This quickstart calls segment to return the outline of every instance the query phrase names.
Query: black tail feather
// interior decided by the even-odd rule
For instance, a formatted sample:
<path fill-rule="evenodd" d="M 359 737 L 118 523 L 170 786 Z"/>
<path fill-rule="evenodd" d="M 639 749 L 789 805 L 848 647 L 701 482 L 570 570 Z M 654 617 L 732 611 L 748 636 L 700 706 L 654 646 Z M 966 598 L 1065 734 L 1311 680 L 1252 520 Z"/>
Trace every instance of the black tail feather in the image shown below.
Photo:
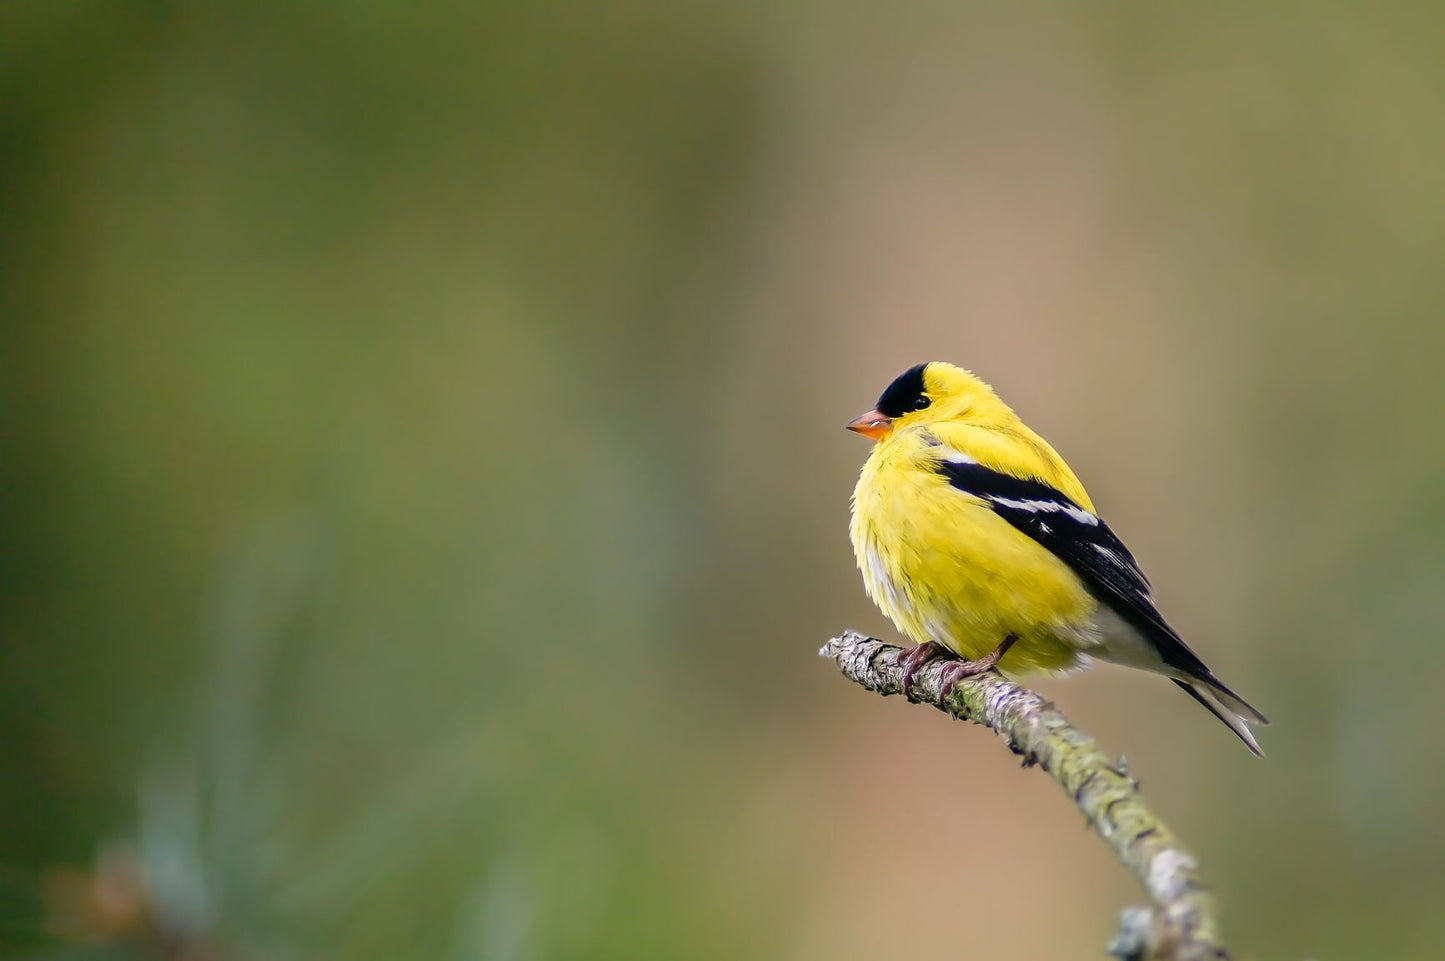
<path fill-rule="evenodd" d="M 1249 728 L 1249 723 L 1268 724 L 1264 716 L 1211 677 L 1207 679 L 1197 678 L 1170 678 L 1173 682 L 1230 728 L 1254 755 L 1261 758 L 1265 756 Z"/>

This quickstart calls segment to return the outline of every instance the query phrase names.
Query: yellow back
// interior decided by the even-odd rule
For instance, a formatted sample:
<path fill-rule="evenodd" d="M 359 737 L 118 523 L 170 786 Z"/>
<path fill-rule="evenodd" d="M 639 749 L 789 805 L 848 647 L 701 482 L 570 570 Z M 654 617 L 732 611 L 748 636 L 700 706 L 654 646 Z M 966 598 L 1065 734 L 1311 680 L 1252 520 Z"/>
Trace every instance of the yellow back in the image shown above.
<path fill-rule="evenodd" d="M 880 443 L 874 457 L 892 457 L 921 442 L 925 431 L 945 445 L 973 457 L 986 467 L 1018 477 L 1034 478 L 1058 490 L 1089 511 L 1095 510 L 1082 483 L 1051 445 L 1022 422 L 989 385 L 969 371 L 944 362 L 932 362 L 924 371 L 924 384 L 932 403 L 928 408 L 899 417 L 891 434 Z"/>

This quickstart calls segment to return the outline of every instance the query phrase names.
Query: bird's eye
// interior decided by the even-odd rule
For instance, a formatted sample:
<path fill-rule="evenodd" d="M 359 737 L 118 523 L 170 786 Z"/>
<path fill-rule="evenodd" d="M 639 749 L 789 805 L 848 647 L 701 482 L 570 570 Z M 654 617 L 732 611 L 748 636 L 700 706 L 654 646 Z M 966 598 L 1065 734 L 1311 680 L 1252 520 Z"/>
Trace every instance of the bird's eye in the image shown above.
<path fill-rule="evenodd" d="M 925 395 L 920 395 L 913 401 L 913 410 L 923 410 L 929 407 L 932 401 Z"/>

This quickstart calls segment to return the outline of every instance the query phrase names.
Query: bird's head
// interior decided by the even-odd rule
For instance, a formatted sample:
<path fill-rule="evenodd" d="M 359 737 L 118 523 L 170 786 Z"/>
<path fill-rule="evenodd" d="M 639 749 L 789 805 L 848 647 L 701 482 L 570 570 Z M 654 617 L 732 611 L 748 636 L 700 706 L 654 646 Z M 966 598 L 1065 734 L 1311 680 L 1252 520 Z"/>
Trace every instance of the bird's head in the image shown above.
<path fill-rule="evenodd" d="M 863 414 L 846 425 L 848 429 L 878 440 L 883 440 L 897 430 L 913 426 L 955 421 L 985 425 L 1012 414 L 989 386 L 969 371 L 945 362 L 931 362 L 913 366 L 897 377 L 882 393 L 875 408 Z"/>

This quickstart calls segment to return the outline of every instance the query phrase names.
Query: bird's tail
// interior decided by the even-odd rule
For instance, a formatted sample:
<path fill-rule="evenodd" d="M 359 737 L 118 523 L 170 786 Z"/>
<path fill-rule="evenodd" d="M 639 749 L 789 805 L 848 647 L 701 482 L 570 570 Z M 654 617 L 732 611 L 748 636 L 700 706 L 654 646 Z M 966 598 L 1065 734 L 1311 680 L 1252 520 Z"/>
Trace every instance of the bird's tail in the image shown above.
<path fill-rule="evenodd" d="M 1210 674 L 1206 676 L 1172 677 L 1173 682 L 1208 710 L 1233 731 L 1255 756 L 1263 758 L 1264 754 L 1250 729 L 1250 725 L 1269 725 L 1266 717 Z"/>

